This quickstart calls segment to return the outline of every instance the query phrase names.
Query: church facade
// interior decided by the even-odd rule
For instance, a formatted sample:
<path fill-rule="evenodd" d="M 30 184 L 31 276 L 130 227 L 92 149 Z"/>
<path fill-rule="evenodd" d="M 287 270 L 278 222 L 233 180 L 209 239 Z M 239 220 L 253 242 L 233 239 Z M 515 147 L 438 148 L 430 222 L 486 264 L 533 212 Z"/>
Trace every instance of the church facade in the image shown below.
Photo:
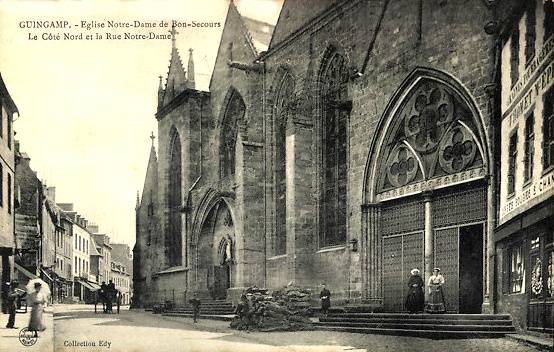
<path fill-rule="evenodd" d="M 331 291 L 333 305 L 366 304 L 383 311 L 402 311 L 410 269 L 419 268 L 426 280 L 437 266 L 445 277 L 446 311 L 464 313 L 494 311 L 495 229 L 497 223 L 499 123 L 501 29 L 507 5 L 483 1 L 285 1 L 275 27 L 241 16 L 231 2 L 208 92 L 194 90 L 194 64 L 190 58 L 187 76 L 174 47 L 167 82 L 159 87 L 158 148 L 152 148 L 143 194 L 137 201 L 137 242 L 135 248 L 135 298 L 146 306 L 168 301 L 181 306 L 193 291 L 214 299 L 236 300 L 243 289 L 253 285 L 275 289 L 291 282 L 316 289 L 324 282 Z"/>

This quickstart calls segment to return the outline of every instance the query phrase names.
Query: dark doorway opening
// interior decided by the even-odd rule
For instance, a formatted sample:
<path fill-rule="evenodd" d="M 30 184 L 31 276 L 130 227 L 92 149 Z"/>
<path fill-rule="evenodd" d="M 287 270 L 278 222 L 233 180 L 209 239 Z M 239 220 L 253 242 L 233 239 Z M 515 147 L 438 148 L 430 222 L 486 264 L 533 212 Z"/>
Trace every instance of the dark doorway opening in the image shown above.
<path fill-rule="evenodd" d="M 460 252 L 459 261 L 459 313 L 474 314 L 480 314 L 483 301 L 483 224 L 477 224 L 468 226 L 460 227 L 459 232 L 459 248 Z"/>
<path fill-rule="evenodd" d="M 213 298 L 217 300 L 225 300 L 227 296 L 227 289 L 230 288 L 230 268 L 228 264 L 223 265 L 214 267 L 214 285 Z"/>

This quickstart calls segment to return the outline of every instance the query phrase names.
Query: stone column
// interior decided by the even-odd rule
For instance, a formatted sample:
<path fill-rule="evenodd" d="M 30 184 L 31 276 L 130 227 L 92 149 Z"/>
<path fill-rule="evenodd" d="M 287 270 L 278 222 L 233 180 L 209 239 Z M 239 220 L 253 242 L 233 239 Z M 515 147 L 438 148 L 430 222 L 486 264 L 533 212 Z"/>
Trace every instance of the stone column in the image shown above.
<path fill-rule="evenodd" d="M 494 314 L 494 289 L 493 285 L 494 281 L 494 272 L 496 257 L 494 238 L 494 229 L 496 221 L 495 217 L 496 207 L 496 198 L 494 192 L 494 185 L 493 181 L 494 177 L 489 177 L 487 180 L 488 184 L 487 189 L 487 202 L 488 206 L 487 211 L 487 224 L 485 230 L 486 232 L 484 236 L 484 267 L 483 273 L 484 277 L 483 284 L 483 296 L 482 313 Z"/>
<path fill-rule="evenodd" d="M 380 203 L 362 204 L 363 225 L 365 234 L 362 238 L 361 248 L 364 252 L 363 267 L 366 284 L 366 299 L 372 304 L 383 305 L 382 288 L 382 281 L 381 268 L 382 262 L 381 258 L 382 254 L 381 247 L 380 225 L 381 207 Z"/>
<path fill-rule="evenodd" d="M 424 278 L 424 282 L 427 282 L 432 273 L 434 262 L 433 250 L 434 248 L 434 241 L 432 222 L 432 191 L 428 191 L 423 193 L 425 205 L 425 222 L 424 245 Z M 427 289 L 425 289 L 425 299 L 427 302 L 429 294 Z"/>

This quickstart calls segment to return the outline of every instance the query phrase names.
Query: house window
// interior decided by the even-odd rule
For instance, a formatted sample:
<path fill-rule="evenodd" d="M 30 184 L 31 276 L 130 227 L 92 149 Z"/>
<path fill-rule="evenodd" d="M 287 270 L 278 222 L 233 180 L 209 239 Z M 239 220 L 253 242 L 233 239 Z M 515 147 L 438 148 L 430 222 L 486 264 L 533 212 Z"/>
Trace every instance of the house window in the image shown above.
<path fill-rule="evenodd" d="M 78 237 L 79 236 L 75 235 L 75 249 L 79 248 L 78 247 Z"/>
<path fill-rule="evenodd" d="M 3 166 L 0 162 L 0 207 L 3 207 Z"/>
<path fill-rule="evenodd" d="M 522 245 L 520 242 L 519 244 L 512 246 L 509 251 L 510 263 L 509 281 L 510 283 L 510 293 L 518 293 L 522 292 L 523 279 L 524 275 L 523 261 L 522 252 Z"/>
<path fill-rule="evenodd" d="M 7 174 L 8 177 L 7 182 L 8 180 L 7 187 L 7 207 L 8 207 L 7 211 L 11 214 L 12 208 L 12 177 L 10 173 Z"/>
<path fill-rule="evenodd" d="M 525 59 L 526 65 L 529 64 L 535 53 L 535 49 L 536 29 L 535 30 L 536 22 L 536 17 L 535 13 L 536 7 L 536 1 L 528 1 L 528 8 L 526 14 L 526 33 L 525 37 L 526 41 L 525 46 Z"/>
<path fill-rule="evenodd" d="M 515 180 L 516 170 L 517 148 L 517 132 L 514 132 L 510 138 L 509 148 L 508 163 L 509 163 L 508 168 L 508 195 L 512 195 L 515 191 Z"/>
<path fill-rule="evenodd" d="M 276 101 L 274 117 L 275 117 L 275 178 L 276 224 L 274 250 L 274 255 L 286 254 L 286 237 L 287 233 L 286 228 L 286 130 L 287 122 L 292 114 L 293 105 L 294 84 L 290 74 L 286 74 L 282 81 Z"/>
<path fill-rule="evenodd" d="M 525 153 L 524 162 L 524 181 L 527 182 L 532 178 L 533 174 L 534 145 L 535 138 L 534 135 L 534 115 L 532 114 L 527 117 L 525 124 L 525 142 L 524 149 Z"/>
<path fill-rule="evenodd" d="M 342 244 L 346 242 L 347 174 L 347 124 L 350 111 L 347 94 L 348 74 L 345 60 L 343 56 L 336 52 L 329 56 L 321 78 L 322 122 L 322 170 L 323 174 L 322 215 L 320 241 L 322 247 Z"/>
<path fill-rule="evenodd" d="M 547 267 L 546 270 L 546 287 L 548 296 L 554 298 L 554 251 L 551 247 L 550 250 L 546 252 Z"/>
<path fill-rule="evenodd" d="M 517 81 L 519 77 L 519 28 L 517 28 L 517 22 L 511 37 L 510 53 L 511 85 L 513 86 Z"/>
<path fill-rule="evenodd" d="M 554 88 L 550 88 L 548 92 L 544 95 L 543 126 L 543 158 L 542 156 L 543 164 L 543 169 L 548 170 L 554 166 Z"/>
<path fill-rule="evenodd" d="M 4 116 L 2 102 L 0 98 L 0 138 L 3 138 L 3 126 Z"/>
<path fill-rule="evenodd" d="M 75 270 L 75 274 L 78 274 L 78 259 L 79 258 L 75 257 L 75 264 L 74 266 Z"/>
<path fill-rule="evenodd" d="M 7 121 L 7 140 L 8 148 L 11 149 L 12 147 L 12 118 L 10 114 L 8 114 Z"/>
<path fill-rule="evenodd" d="M 546 42 L 550 36 L 554 33 L 554 2 L 552 1 L 544 1 L 544 11 L 545 15 L 544 20 L 544 42 Z"/>

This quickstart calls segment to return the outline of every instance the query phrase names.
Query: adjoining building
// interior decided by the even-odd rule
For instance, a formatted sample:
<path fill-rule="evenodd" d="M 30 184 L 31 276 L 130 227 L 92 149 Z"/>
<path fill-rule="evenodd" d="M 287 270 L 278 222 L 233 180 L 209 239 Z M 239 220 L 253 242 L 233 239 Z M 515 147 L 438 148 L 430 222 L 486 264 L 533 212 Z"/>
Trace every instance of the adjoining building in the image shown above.
<path fill-rule="evenodd" d="M 100 286 L 103 283 L 108 283 L 111 278 L 112 247 L 110 243 L 110 239 L 109 235 L 98 233 L 98 228 L 92 227 L 93 237 L 96 244 L 96 248 L 100 256 L 98 264 L 97 282 Z"/>
<path fill-rule="evenodd" d="M 16 140 L 15 145 L 18 161 L 15 177 L 21 201 L 18 208 L 15 211 L 15 228 L 18 248 L 14 263 L 17 273 L 16 277 L 23 285 L 30 279 L 38 277 L 41 267 L 41 260 L 43 253 L 41 244 L 43 233 L 43 204 L 45 200 L 45 194 L 43 185 L 30 165 L 31 159 L 28 154 L 20 150 L 20 144 Z"/>
<path fill-rule="evenodd" d="M 14 279 L 14 258 L 16 246 L 15 217 L 15 208 L 17 205 L 15 195 L 15 181 L 16 159 L 15 154 L 13 122 L 15 113 L 19 115 L 17 107 L 11 97 L 1 75 L 0 76 L 0 251 L 1 261 L 0 265 L 1 275 L 1 293 L 2 303 L 7 298 L 7 283 Z M 6 305 L 2 304 L 2 311 Z"/>
<path fill-rule="evenodd" d="M 554 263 L 553 214 L 554 184 L 554 4 L 550 1 L 523 1 L 513 11 L 513 20 L 504 29 L 502 36 L 501 144 L 500 148 L 501 158 L 499 215 L 498 226 L 495 230 L 498 311 L 511 314 L 517 327 L 535 331 L 553 333 Z"/>
<path fill-rule="evenodd" d="M 124 243 L 112 243 L 112 262 L 115 263 L 115 269 L 113 263 L 112 266 L 112 274 L 115 272 L 113 279 L 116 289 L 121 292 L 121 305 L 127 305 L 131 303 L 131 299 L 133 295 L 133 284 L 132 280 L 133 276 L 133 261 L 129 245 Z"/>
<path fill-rule="evenodd" d="M 73 209 L 73 204 L 69 203 L 59 203 L 58 205 L 70 221 L 67 223 L 68 227 L 66 229 L 72 241 L 72 257 L 71 261 L 72 265 L 72 277 L 73 287 L 72 291 L 73 295 L 72 297 L 73 301 L 85 301 L 89 302 L 95 299 L 96 291 L 100 286 L 95 283 L 97 279 L 91 272 L 91 251 L 96 249 L 95 244 L 91 239 L 91 234 L 87 229 L 88 221 Z"/>

